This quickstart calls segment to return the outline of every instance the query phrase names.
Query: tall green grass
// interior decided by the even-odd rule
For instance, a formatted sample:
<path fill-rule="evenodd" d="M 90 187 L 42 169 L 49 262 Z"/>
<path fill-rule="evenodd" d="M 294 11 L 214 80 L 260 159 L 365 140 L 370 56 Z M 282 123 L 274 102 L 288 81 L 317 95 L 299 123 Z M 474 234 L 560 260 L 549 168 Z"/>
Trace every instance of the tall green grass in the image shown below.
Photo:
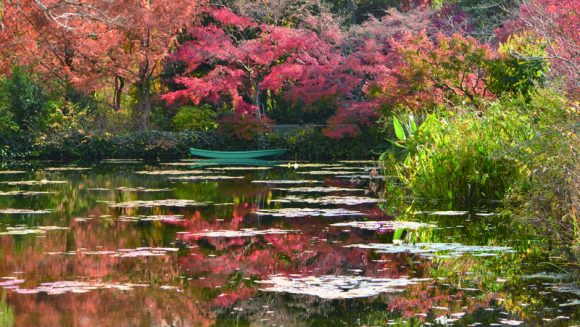
<path fill-rule="evenodd" d="M 404 151 L 403 157 L 395 164 L 394 169 L 400 182 L 407 188 L 414 201 L 442 202 L 448 207 L 474 205 L 481 201 L 499 200 L 515 219 L 525 223 L 542 236 L 549 239 L 575 258 L 569 262 L 576 262 L 580 255 L 580 232 L 577 216 L 579 202 L 580 178 L 579 159 L 580 144 L 577 133 L 580 121 L 576 105 L 552 91 L 539 89 L 529 97 L 499 99 L 488 104 L 483 112 L 472 111 L 468 108 L 448 108 L 418 119 L 414 117 L 393 117 L 393 126 L 397 140 L 392 142 Z"/>

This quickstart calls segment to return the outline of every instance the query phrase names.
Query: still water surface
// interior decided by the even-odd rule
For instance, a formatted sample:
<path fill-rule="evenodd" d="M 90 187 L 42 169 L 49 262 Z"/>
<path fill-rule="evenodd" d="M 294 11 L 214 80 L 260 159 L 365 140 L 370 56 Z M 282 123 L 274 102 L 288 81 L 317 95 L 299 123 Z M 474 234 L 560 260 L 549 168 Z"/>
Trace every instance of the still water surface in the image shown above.
<path fill-rule="evenodd" d="M 70 164 L 54 162 L 17 162 L 6 165 L 0 172 L 0 326 L 320 326 L 451 325 L 464 326 L 539 325 L 570 326 L 579 324 L 580 289 L 543 256 L 540 243 L 507 225 L 490 210 L 447 211 L 437 207 L 397 217 L 384 214 L 394 209 L 381 199 L 383 188 L 379 180 L 370 178 L 373 162 L 347 162 L 270 166 L 208 166 L 184 161 L 169 163 L 112 160 L 94 164 Z"/>

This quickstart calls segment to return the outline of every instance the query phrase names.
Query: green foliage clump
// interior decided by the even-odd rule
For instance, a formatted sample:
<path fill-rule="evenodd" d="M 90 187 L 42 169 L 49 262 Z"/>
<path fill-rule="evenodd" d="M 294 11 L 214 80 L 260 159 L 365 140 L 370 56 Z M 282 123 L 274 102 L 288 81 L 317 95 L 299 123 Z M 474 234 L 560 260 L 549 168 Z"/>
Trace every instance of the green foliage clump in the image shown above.
<path fill-rule="evenodd" d="M 309 160 L 314 161 L 318 160 L 339 159 L 367 159 L 378 158 L 386 149 L 385 143 L 386 139 L 385 134 L 377 128 L 370 128 L 363 131 L 355 137 L 345 137 L 341 139 L 330 139 L 324 135 L 322 129 L 313 127 L 307 127 L 295 131 L 285 136 L 283 144 L 289 150 L 290 156 L 297 160 Z"/>
<path fill-rule="evenodd" d="M 184 131 L 188 130 L 193 131 L 208 131 L 217 128 L 216 119 L 217 115 L 208 105 L 195 107 L 189 106 L 180 107 L 172 121 L 173 127 L 176 131 Z"/>
<path fill-rule="evenodd" d="M 515 144 L 511 147 L 524 167 L 524 173 L 511 189 L 507 199 L 508 208 L 530 228 L 557 245 L 555 249 L 564 250 L 558 255 L 569 256 L 569 261 L 577 263 L 580 258 L 580 230 L 577 213 L 580 206 L 580 140 L 577 133 L 580 119 L 577 107 L 553 91 L 540 90 L 531 96 L 530 102 L 526 108 L 529 115 L 533 117 L 534 137 L 522 143 Z"/>
<path fill-rule="evenodd" d="M 489 108 L 487 115 L 480 117 L 476 113 L 468 111 L 455 114 L 447 113 L 428 115 L 414 134 L 405 136 L 397 119 L 394 119 L 395 131 L 399 141 L 395 143 L 408 151 L 405 161 L 397 166 L 397 171 L 401 180 L 408 186 L 416 197 L 456 203 L 465 203 L 477 201 L 481 199 L 501 199 L 519 174 L 518 161 L 513 157 L 498 154 L 507 144 L 522 141 L 532 136 L 533 131 L 530 127 L 530 118 L 524 115 L 520 116 L 503 110 L 496 105 Z"/>
<path fill-rule="evenodd" d="M 32 77 L 19 67 L 15 67 L 10 78 L 3 78 L 0 82 L 0 110 L 3 114 L 8 116 L 13 123 L 16 129 L 25 133 L 32 133 L 43 130 L 47 122 L 49 112 L 48 97 L 42 87 L 35 82 Z"/>
<path fill-rule="evenodd" d="M 579 119 L 577 109 L 556 92 L 540 89 L 530 93 L 529 97 L 504 98 L 487 104 L 484 113 L 477 113 L 469 109 L 440 112 L 428 115 L 420 125 L 412 117 L 407 120 L 394 117 L 393 124 L 397 139 L 394 143 L 405 151 L 405 159 L 396 164 L 395 169 L 399 178 L 417 200 L 441 202 L 453 207 L 477 204 L 480 200 L 502 200 L 506 209 L 523 222 L 528 223 L 541 234 L 569 254 L 574 254 L 577 261 L 579 255 L 580 233 L 577 216 L 580 175 L 578 168 L 578 150 L 580 146 L 576 132 Z"/>
<path fill-rule="evenodd" d="M 504 43 L 500 44 L 499 51 L 499 59 L 492 62 L 490 66 L 491 77 L 489 82 L 490 90 L 496 94 L 509 94 L 516 95 L 520 94 L 529 97 L 535 88 L 544 86 L 548 65 L 546 48 L 547 46 L 546 42 L 536 37 L 529 33 L 524 33 L 520 35 L 513 35 Z"/>

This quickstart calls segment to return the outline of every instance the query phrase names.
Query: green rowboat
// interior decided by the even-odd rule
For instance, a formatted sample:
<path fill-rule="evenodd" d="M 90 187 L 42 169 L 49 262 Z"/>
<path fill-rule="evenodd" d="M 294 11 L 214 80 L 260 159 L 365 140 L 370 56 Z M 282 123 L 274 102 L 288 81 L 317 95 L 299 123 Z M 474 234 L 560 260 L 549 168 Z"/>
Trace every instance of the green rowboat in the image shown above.
<path fill-rule="evenodd" d="M 216 159 L 244 159 L 263 158 L 270 157 L 274 158 L 279 157 L 284 154 L 288 150 L 284 149 L 258 150 L 250 151 L 215 151 L 205 150 L 190 148 L 190 153 L 195 156 Z"/>

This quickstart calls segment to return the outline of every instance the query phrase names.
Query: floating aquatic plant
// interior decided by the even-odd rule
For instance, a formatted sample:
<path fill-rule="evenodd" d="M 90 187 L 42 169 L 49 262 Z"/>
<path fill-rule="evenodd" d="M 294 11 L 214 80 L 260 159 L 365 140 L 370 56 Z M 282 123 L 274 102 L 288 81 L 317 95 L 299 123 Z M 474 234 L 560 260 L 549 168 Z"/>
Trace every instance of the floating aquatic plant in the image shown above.
<path fill-rule="evenodd" d="M 293 218 L 297 217 L 318 216 L 328 217 L 347 216 L 361 216 L 365 214 L 358 211 L 342 209 L 338 208 L 329 209 L 315 208 L 282 208 L 280 209 L 262 209 L 256 212 L 257 215 L 264 215 L 278 217 L 288 217 Z"/>
<path fill-rule="evenodd" d="M 511 247 L 499 246 L 483 246 L 465 245 L 457 243 L 430 243 L 400 244 L 392 244 L 372 243 L 370 244 L 356 244 L 345 246 L 346 247 L 375 250 L 379 253 L 391 254 L 402 253 L 408 253 L 417 254 L 424 257 L 432 257 L 436 256 L 441 257 L 458 257 L 470 253 L 476 256 L 493 256 L 502 253 L 511 253 L 515 252 Z"/>
<path fill-rule="evenodd" d="M 431 212 L 427 212 L 428 215 L 441 216 L 459 216 L 468 214 L 468 212 L 466 211 L 435 211 Z"/>
<path fill-rule="evenodd" d="M 351 205 L 374 204 L 379 202 L 382 200 L 368 197 L 344 196 L 327 196 L 316 198 L 308 198 L 291 195 L 278 199 L 274 199 L 270 202 L 291 203 L 306 203 L 310 204 L 331 205 Z"/>
<path fill-rule="evenodd" d="M 176 252 L 180 249 L 176 248 L 163 248 L 159 247 L 155 248 L 149 247 L 141 247 L 134 249 L 118 249 L 116 253 L 111 256 L 124 258 L 133 257 L 138 257 L 159 256 L 164 256 L 171 252 Z"/>
<path fill-rule="evenodd" d="M 43 185 L 58 184 L 63 184 L 68 183 L 68 181 L 56 180 L 31 180 L 27 181 L 11 181 L 3 182 L 1 183 L 6 184 L 12 186 L 22 185 L 29 186 Z"/>
<path fill-rule="evenodd" d="M 69 166 L 65 167 L 52 167 L 44 168 L 43 171 L 80 171 L 89 170 L 92 168 L 84 167 L 78 167 L 72 166 Z"/>
<path fill-rule="evenodd" d="M 377 161 L 369 160 L 340 160 L 339 163 L 354 164 L 378 164 L 378 162 Z"/>
<path fill-rule="evenodd" d="M 315 276 L 301 277 L 275 275 L 266 280 L 256 282 L 260 284 L 272 285 L 268 287 L 260 289 L 261 291 L 268 292 L 287 293 L 314 296 L 324 299 L 330 300 L 362 298 L 372 297 L 384 293 L 393 293 L 403 291 L 406 286 L 413 285 L 429 279 L 413 279 L 404 277 L 398 278 L 375 278 L 356 276 L 330 276 L 328 275 L 316 277 Z"/>
<path fill-rule="evenodd" d="M 168 162 L 166 163 L 160 163 L 160 165 L 171 166 L 191 166 L 197 163 L 193 162 Z"/>
<path fill-rule="evenodd" d="M 142 192 L 146 193 L 159 192 L 168 192 L 173 190 L 169 188 L 158 189 L 139 187 L 133 188 L 135 187 L 119 187 L 114 189 L 102 188 L 89 188 L 86 190 L 91 191 L 110 191 L 114 190 L 122 192 Z"/>
<path fill-rule="evenodd" d="M 342 175 L 338 176 L 339 178 L 352 179 L 367 179 L 384 180 L 385 176 L 381 175 L 371 176 L 370 172 L 369 174 L 354 174 Z"/>
<path fill-rule="evenodd" d="M 369 230 L 388 230 L 405 229 L 409 229 L 414 230 L 422 228 L 431 228 L 436 227 L 435 225 L 417 222 L 407 221 L 352 221 L 354 222 L 335 223 L 330 225 L 336 227 L 348 227 L 364 229 Z"/>
<path fill-rule="evenodd" d="M 30 294 L 45 293 L 49 295 L 58 295 L 68 293 L 87 293 L 91 291 L 102 289 L 131 290 L 137 287 L 147 287 L 150 285 L 142 284 L 132 284 L 128 283 L 124 284 L 120 283 L 90 282 L 72 281 L 62 281 L 42 283 L 37 288 L 21 288 L 17 285 L 24 283 L 24 280 L 19 279 L 17 280 L 13 280 L 9 288 L 13 291 L 19 294 Z"/>
<path fill-rule="evenodd" d="M 181 215 L 140 215 L 138 216 L 119 216 L 118 219 L 120 221 L 159 221 L 170 222 L 183 221 L 185 216 Z"/>
<path fill-rule="evenodd" d="M 206 168 L 207 170 L 226 171 L 258 171 L 269 170 L 273 168 L 274 167 L 258 166 L 242 166 L 236 167 L 238 166 L 234 166 L 232 167 L 214 167 Z"/>
<path fill-rule="evenodd" d="M 184 232 L 179 234 L 187 234 L 187 236 L 197 237 L 218 238 L 226 238 L 245 237 L 249 237 L 261 235 L 275 235 L 291 233 L 296 233 L 300 231 L 295 230 L 291 230 L 269 229 L 265 230 L 247 229 L 242 229 L 240 230 L 223 230 L 211 231 L 209 230 L 198 233 L 190 233 Z"/>
<path fill-rule="evenodd" d="M 224 175 L 212 176 L 205 175 L 203 176 L 190 176 L 174 177 L 169 179 L 172 181 L 191 182 L 204 181 L 225 180 L 243 179 L 245 177 L 243 176 L 228 176 Z"/>
<path fill-rule="evenodd" d="M 165 200 L 133 201 L 124 202 L 111 204 L 110 207 L 115 208 L 127 208 L 150 207 L 157 207 L 161 206 L 174 207 L 203 206 L 211 204 L 210 202 L 200 202 L 192 200 L 172 199 L 165 199 Z"/>
<path fill-rule="evenodd" d="M 147 175 L 180 175 L 199 174 L 203 174 L 208 172 L 201 170 L 158 170 L 156 171 L 139 171 L 135 172 L 136 174 Z"/>
<path fill-rule="evenodd" d="M 42 191 L 9 191 L 7 192 L 0 192 L 0 196 L 20 196 L 18 195 L 24 196 L 43 195 L 50 194 L 54 194 L 54 192 Z"/>
<path fill-rule="evenodd" d="M 7 230 L 4 232 L 0 232 L 0 235 L 20 235 L 39 234 L 43 234 L 47 232 L 47 231 L 58 230 L 64 230 L 68 229 L 67 227 L 51 226 L 40 226 L 33 228 L 29 228 L 25 226 L 19 226 L 15 227 L 7 227 Z"/>
<path fill-rule="evenodd" d="M 321 183 L 321 181 L 315 180 L 254 180 L 250 182 L 252 183 L 261 184 L 308 184 Z"/>
<path fill-rule="evenodd" d="M 42 210 L 22 209 L 13 209 L 10 208 L 6 209 L 0 209 L 0 214 L 47 214 L 52 212 L 51 210 L 47 209 Z"/>
<path fill-rule="evenodd" d="M 276 167 L 288 168 L 292 168 L 296 169 L 301 168 L 312 168 L 329 167 L 333 167 L 340 166 L 339 164 L 335 164 L 317 163 L 302 163 L 296 162 L 292 163 L 288 162 L 290 163 L 276 165 L 278 166 Z"/>
<path fill-rule="evenodd" d="M 364 191 L 364 189 L 352 188 L 348 188 L 334 187 L 327 186 L 323 187 L 304 187 L 282 188 L 271 188 L 274 190 L 283 191 L 293 193 L 307 193 L 311 192 L 315 193 L 319 193 L 342 192 L 357 192 Z"/>
<path fill-rule="evenodd" d="M 24 171 L 8 170 L 0 170 L 0 175 L 4 175 L 19 174 L 27 173 L 28 172 Z"/>
<path fill-rule="evenodd" d="M 142 163 L 142 160 L 138 159 L 105 159 L 101 160 L 102 163 L 121 164 L 138 164 Z"/>
<path fill-rule="evenodd" d="M 323 170 L 319 170 L 317 171 L 310 171 L 298 172 L 298 173 L 306 175 L 347 175 L 356 174 L 356 172 L 350 171 L 341 171 Z"/>

